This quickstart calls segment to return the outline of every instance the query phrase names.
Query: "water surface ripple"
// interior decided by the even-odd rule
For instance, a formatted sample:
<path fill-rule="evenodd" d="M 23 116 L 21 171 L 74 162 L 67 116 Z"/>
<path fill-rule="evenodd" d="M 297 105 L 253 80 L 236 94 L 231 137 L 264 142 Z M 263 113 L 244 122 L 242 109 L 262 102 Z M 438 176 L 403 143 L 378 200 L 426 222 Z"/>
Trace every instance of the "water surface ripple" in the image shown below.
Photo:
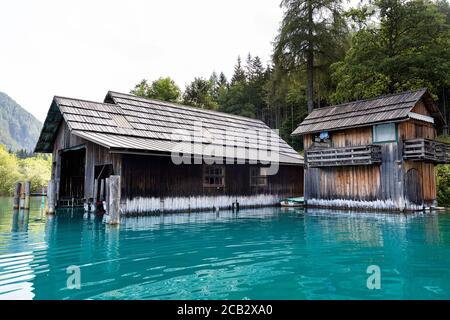
<path fill-rule="evenodd" d="M 46 217 L 39 211 L 39 199 L 33 200 L 30 214 L 12 211 L 11 198 L 0 198 L 0 299 L 450 299 L 450 213 L 412 215 L 316 210 L 302 210 L 284 211 L 278 208 L 243 210 L 237 214 L 226 211 L 183 214 L 173 214 L 123 219 L 119 228 L 103 224 L 101 219 L 69 211 L 60 213 L 54 217 Z M 381 268 L 381 290 L 368 290 L 366 283 L 369 276 L 366 271 L 371 264 Z M 80 268 L 81 289 L 68 289 L 68 267 L 72 266 Z"/>

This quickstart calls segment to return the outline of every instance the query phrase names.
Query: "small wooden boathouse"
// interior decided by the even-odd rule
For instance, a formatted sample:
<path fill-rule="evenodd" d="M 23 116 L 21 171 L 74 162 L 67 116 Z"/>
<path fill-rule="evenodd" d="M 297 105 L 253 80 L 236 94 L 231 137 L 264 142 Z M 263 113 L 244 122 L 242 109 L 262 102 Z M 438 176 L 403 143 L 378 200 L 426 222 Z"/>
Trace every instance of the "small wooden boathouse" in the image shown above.
<path fill-rule="evenodd" d="M 108 177 L 120 176 L 120 206 L 122 213 L 145 213 L 159 211 L 176 211 L 221 208 L 227 208 L 237 202 L 241 207 L 271 205 L 279 203 L 280 198 L 303 195 L 303 158 L 266 125 L 259 120 L 206 110 L 109 91 L 103 103 L 62 97 L 54 97 L 34 152 L 53 153 L 52 180 L 54 184 L 54 196 L 57 206 L 80 205 L 87 203 L 96 203 L 106 198 Z M 173 158 L 174 154 L 184 156 L 177 158 Z"/>
<path fill-rule="evenodd" d="M 436 205 L 435 165 L 441 163 L 450 163 L 450 145 L 436 141 L 437 130 L 445 121 L 427 89 L 406 92 L 317 109 L 307 116 L 292 135 L 302 135 L 304 140 L 305 156 L 305 200 L 308 206 L 401 210 L 418 210 Z"/>

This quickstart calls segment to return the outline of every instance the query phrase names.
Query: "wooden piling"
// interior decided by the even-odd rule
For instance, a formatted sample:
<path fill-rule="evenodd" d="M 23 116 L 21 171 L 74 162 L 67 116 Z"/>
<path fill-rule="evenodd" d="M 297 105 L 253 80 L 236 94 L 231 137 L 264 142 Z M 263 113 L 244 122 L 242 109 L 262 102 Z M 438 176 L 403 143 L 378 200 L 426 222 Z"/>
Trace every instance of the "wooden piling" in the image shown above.
<path fill-rule="evenodd" d="M 19 205 L 20 209 L 23 209 L 25 205 L 25 187 L 24 183 L 21 183 L 20 186 L 20 196 Z"/>
<path fill-rule="evenodd" d="M 24 192 L 24 208 L 25 210 L 29 210 L 30 208 L 30 200 L 31 186 L 30 181 L 26 181 L 25 183 Z"/>
<path fill-rule="evenodd" d="M 104 187 L 105 180 L 103 179 L 101 179 L 100 182 L 100 190 L 99 201 L 103 201 L 104 199 L 104 189 L 105 185 Z"/>
<path fill-rule="evenodd" d="M 97 204 L 98 199 L 97 194 L 98 196 L 98 179 L 95 179 L 94 182 L 94 203 L 95 209 Z"/>
<path fill-rule="evenodd" d="M 15 187 L 14 194 L 13 208 L 15 209 L 19 209 L 20 203 L 20 196 L 21 184 L 22 183 L 18 182 Z"/>
<path fill-rule="evenodd" d="M 47 195 L 48 209 L 48 214 L 53 214 L 55 213 L 55 209 L 56 191 L 55 184 L 54 180 L 50 180 L 48 183 Z"/>
<path fill-rule="evenodd" d="M 109 177 L 109 216 L 110 218 L 108 223 L 111 224 L 119 224 L 120 222 L 120 194 L 121 190 L 120 181 L 120 176 L 118 175 L 113 175 Z"/>
<path fill-rule="evenodd" d="M 109 187 L 110 185 L 109 178 L 106 178 L 105 181 L 105 208 L 104 208 L 107 214 L 109 214 Z"/>

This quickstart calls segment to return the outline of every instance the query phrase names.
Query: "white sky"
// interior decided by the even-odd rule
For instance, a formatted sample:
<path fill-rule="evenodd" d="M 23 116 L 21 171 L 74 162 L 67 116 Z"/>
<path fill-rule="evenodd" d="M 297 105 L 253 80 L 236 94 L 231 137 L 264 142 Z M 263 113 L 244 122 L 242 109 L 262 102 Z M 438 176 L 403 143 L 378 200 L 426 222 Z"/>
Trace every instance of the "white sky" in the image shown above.
<path fill-rule="evenodd" d="M 58 95 L 102 101 L 108 90 L 127 92 L 143 78 L 154 80 L 162 76 L 171 76 L 181 88 L 196 76 L 209 77 L 212 71 L 223 71 L 230 78 L 238 55 L 245 59 L 248 52 L 261 57 L 264 62 L 269 61 L 272 49 L 272 43 L 282 18 L 281 0 L 121 0 L 64 0 L 0 0 L 0 90 L 8 94 L 40 120 L 44 120 L 53 96 Z"/>

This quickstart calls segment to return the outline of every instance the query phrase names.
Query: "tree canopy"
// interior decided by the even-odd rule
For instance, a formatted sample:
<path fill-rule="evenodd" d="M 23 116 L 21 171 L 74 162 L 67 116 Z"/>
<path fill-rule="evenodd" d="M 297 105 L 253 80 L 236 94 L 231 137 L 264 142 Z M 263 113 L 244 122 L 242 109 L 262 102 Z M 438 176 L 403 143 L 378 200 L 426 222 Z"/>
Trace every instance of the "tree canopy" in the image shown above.
<path fill-rule="evenodd" d="M 423 87 L 428 87 L 435 95 L 443 88 L 450 84 L 450 31 L 448 21 L 450 15 L 445 16 L 444 11 L 449 7 L 442 4 L 438 5 L 428 0 L 377 0 L 371 5 L 367 5 L 353 13 L 358 13 L 364 23 L 358 31 L 353 35 L 351 48 L 347 51 L 344 59 L 333 64 L 333 72 L 332 77 L 337 86 L 331 100 L 335 102 L 348 101 Z M 378 17 L 377 22 L 373 24 L 368 23 L 374 16 Z"/>
<path fill-rule="evenodd" d="M 130 92 L 135 95 L 164 101 L 173 102 L 177 102 L 181 95 L 181 91 L 174 81 L 169 77 L 162 78 L 162 77 L 152 82 L 150 85 L 149 85 L 147 80 L 143 80 L 135 86 L 135 88 Z"/>

